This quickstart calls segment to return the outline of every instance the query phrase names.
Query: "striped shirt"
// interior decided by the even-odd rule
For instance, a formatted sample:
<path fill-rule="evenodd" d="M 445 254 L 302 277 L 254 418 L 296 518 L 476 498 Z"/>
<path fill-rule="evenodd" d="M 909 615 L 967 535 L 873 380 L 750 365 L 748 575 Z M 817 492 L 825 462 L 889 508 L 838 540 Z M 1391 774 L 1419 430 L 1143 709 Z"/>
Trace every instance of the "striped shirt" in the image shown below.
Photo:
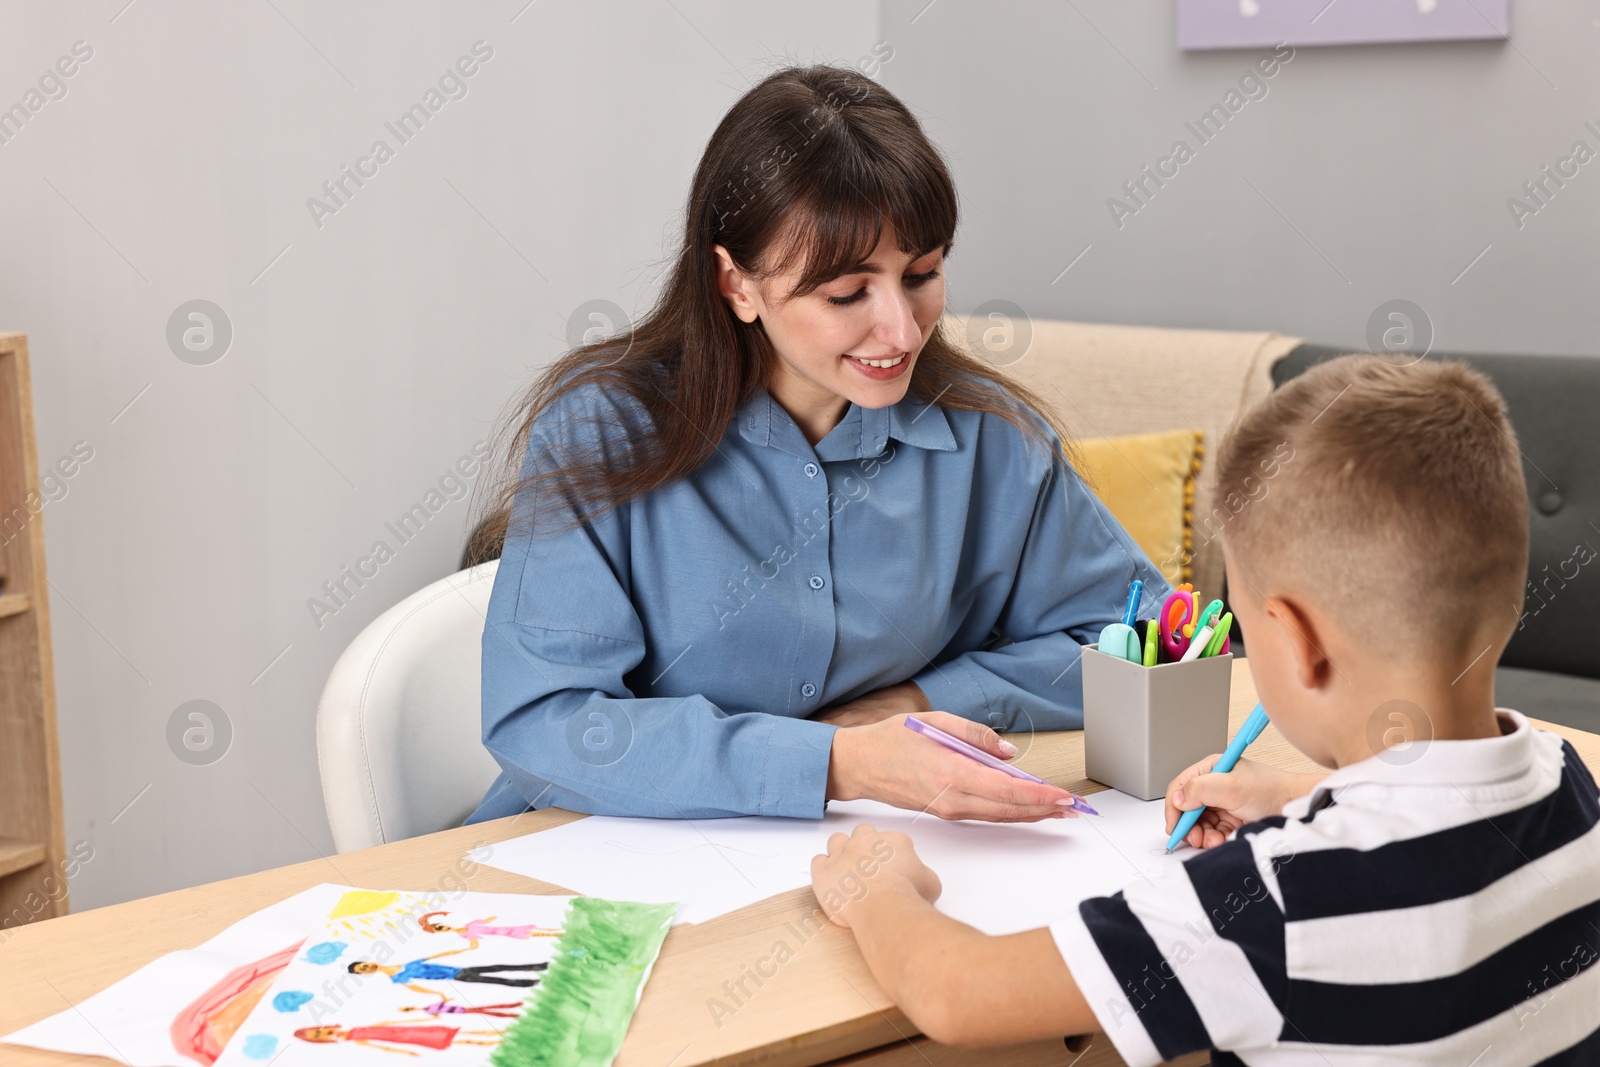
<path fill-rule="evenodd" d="M 1241 827 L 1228 841 L 1105 897 L 1091 898 L 1050 927 L 1056 944 L 1105 1033 L 1132 1067 L 1210 1048 L 1213 1063 L 1313 1067 L 1437 1064 L 1453 1067 L 1565 1067 L 1600 1063 L 1600 951 L 1600 807 L 1595 781 L 1569 743 L 1500 708 L 1501 737 L 1419 743 L 1339 769 L 1277 816 Z"/>

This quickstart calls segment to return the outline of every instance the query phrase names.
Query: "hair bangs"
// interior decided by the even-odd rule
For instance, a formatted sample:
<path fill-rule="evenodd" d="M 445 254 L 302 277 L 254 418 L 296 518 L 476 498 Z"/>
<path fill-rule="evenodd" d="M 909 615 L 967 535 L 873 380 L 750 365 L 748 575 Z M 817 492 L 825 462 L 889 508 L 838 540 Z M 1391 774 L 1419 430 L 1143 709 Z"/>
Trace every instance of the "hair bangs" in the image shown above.
<path fill-rule="evenodd" d="M 936 162 L 932 168 L 907 167 L 897 162 L 890 146 L 867 146 L 841 124 L 827 145 L 807 157 L 814 171 L 794 176 L 801 187 L 784 219 L 775 246 L 783 250 L 769 269 L 774 274 L 784 273 L 799 263 L 798 280 L 785 299 L 803 296 L 836 278 L 860 268 L 877 248 L 886 223 L 894 228 L 898 250 L 913 257 L 952 247 L 956 218 L 956 198 L 946 170 Z"/>

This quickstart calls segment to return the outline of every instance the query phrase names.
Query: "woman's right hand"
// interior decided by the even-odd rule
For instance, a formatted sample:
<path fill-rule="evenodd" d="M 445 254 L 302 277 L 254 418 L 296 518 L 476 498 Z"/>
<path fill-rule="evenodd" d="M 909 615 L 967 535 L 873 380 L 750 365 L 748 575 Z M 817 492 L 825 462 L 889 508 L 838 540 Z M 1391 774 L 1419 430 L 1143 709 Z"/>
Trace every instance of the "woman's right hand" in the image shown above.
<path fill-rule="evenodd" d="M 1195 848 L 1210 848 L 1222 843 L 1240 826 L 1280 813 L 1287 802 L 1309 792 L 1324 774 L 1299 774 L 1273 768 L 1241 757 L 1230 772 L 1216 774 L 1212 770 L 1221 754 L 1213 754 L 1185 769 L 1169 784 L 1165 802 L 1165 832 L 1170 834 L 1185 811 L 1205 804 L 1205 811 L 1183 840 Z"/>
<path fill-rule="evenodd" d="M 927 812 L 943 819 L 971 819 L 996 822 L 1034 822 L 1056 817 L 1078 817 L 1068 806 L 1074 795 L 1064 789 L 1012 777 L 944 747 L 904 726 L 904 713 L 872 724 L 837 729 L 833 736 L 826 797 L 835 800 L 873 799 L 903 809 Z M 987 726 L 946 712 L 934 711 L 914 716 L 1001 759 L 1011 759 L 1017 750 Z"/>

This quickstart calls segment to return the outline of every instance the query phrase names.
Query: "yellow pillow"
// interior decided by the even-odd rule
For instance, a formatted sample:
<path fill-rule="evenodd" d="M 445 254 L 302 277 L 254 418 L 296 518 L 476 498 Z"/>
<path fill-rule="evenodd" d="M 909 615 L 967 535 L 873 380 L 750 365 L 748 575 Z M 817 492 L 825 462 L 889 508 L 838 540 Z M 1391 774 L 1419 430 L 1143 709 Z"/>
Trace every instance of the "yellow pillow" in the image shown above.
<path fill-rule="evenodd" d="M 1196 429 L 1075 441 L 1078 469 L 1091 488 L 1157 566 L 1167 580 L 1175 585 L 1192 579 L 1194 484 L 1203 459 L 1202 432 Z"/>

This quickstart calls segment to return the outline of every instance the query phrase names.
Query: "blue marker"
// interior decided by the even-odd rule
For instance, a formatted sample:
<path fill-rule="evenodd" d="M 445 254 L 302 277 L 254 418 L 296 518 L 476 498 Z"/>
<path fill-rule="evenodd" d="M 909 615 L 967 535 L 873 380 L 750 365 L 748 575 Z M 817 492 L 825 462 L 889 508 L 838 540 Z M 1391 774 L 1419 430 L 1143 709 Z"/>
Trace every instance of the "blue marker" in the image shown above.
<path fill-rule="evenodd" d="M 1257 738 L 1267 725 L 1269 721 L 1262 704 L 1258 703 L 1212 769 L 1212 773 L 1225 773 L 1232 770 L 1247 747 Z M 1172 852 L 1196 824 L 1206 807 L 1203 805 L 1182 814 L 1167 844 L 1167 853 Z"/>
<path fill-rule="evenodd" d="M 1139 579 L 1134 579 L 1131 585 L 1128 599 L 1122 620 L 1123 624 L 1130 627 L 1134 625 L 1137 609 L 1142 596 L 1143 582 Z"/>

